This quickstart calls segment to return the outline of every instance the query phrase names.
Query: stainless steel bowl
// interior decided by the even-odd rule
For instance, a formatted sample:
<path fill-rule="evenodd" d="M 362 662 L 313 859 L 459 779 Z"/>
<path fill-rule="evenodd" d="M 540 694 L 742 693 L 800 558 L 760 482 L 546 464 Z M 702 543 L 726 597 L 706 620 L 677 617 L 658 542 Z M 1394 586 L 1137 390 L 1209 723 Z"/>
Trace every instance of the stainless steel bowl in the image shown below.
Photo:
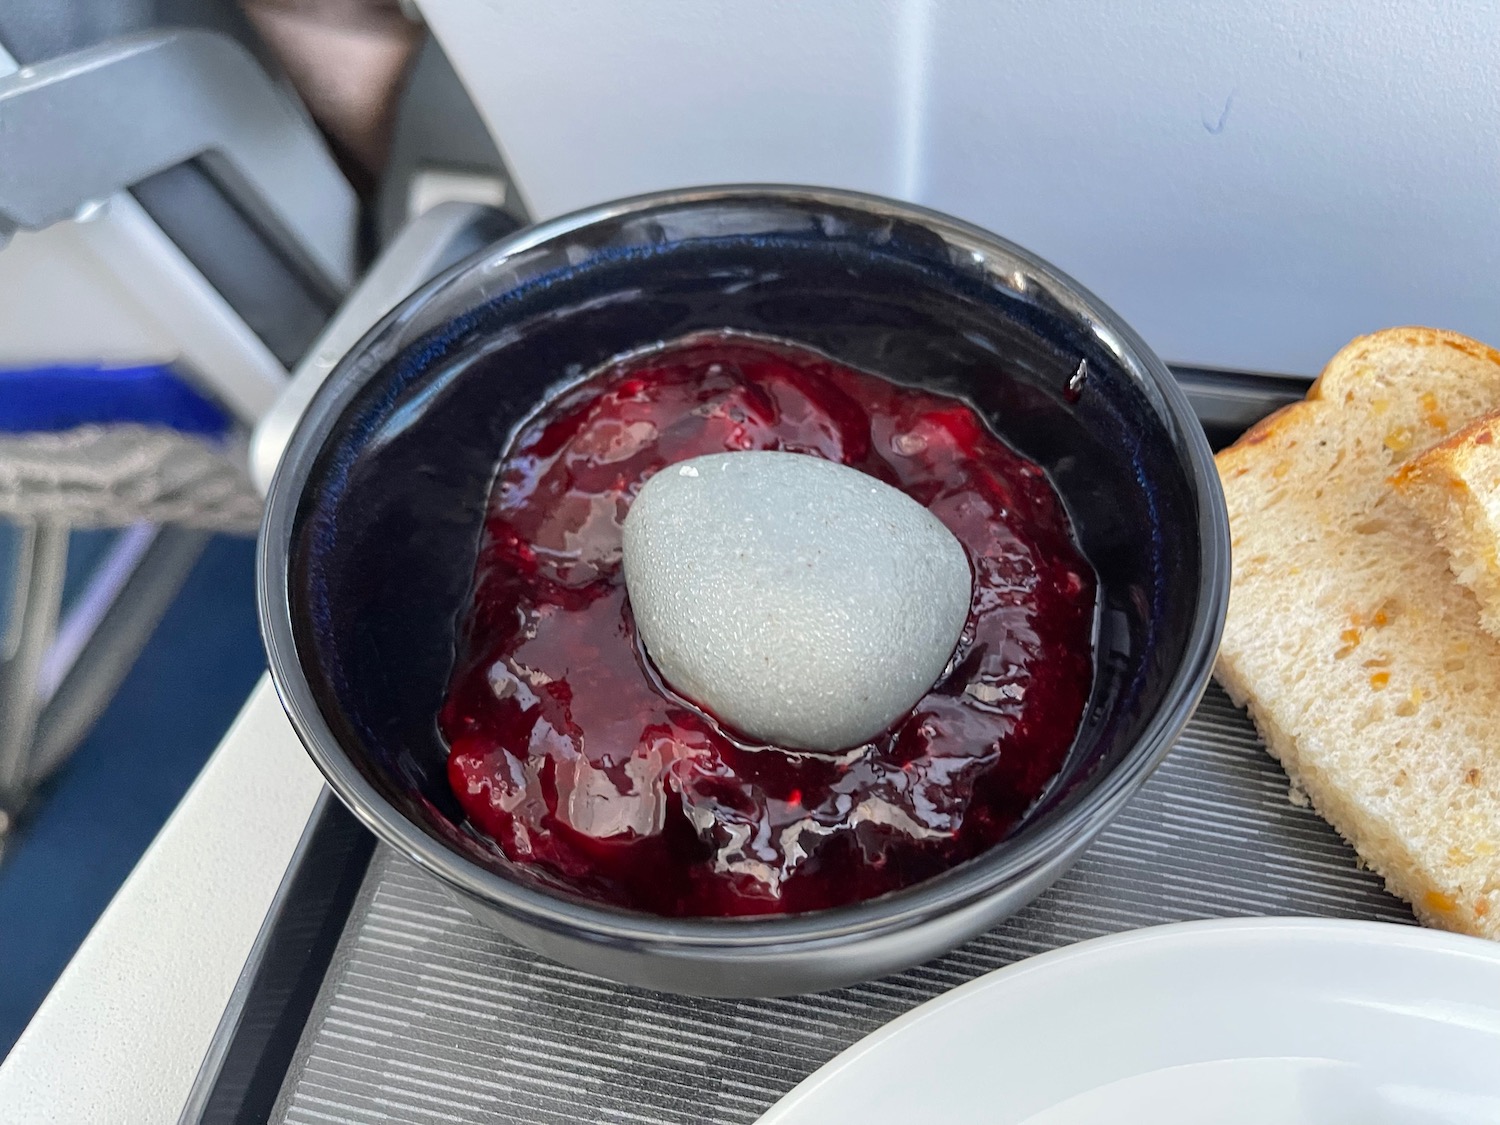
<path fill-rule="evenodd" d="M 377 325 L 332 372 L 294 433 L 272 485 L 257 563 L 261 621 L 274 682 L 299 736 L 337 794 L 387 844 L 408 856 L 503 933 L 556 959 L 637 986 L 708 995 L 782 994 L 827 988 L 892 971 L 940 954 L 1024 906 L 1067 868 L 1150 773 L 1194 709 L 1209 675 L 1228 600 L 1229 548 L 1226 515 L 1209 448 L 1187 402 L 1163 364 L 1107 307 L 1057 270 L 1003 239 L 934 212 L 870 196 L 812 188 L 748 186 L 679 191 L 612 203 L 538 225 L 495 244 L 414 294 Z M 855 905 L 798 915 L 747 919 L 667 919 L 600 905 L 517 877 L 468 835 L 447 783 L 435 718 L 452 663 L 455 623 L 468 594 L 492 469 L 512 430 L 559 386 L 617 353 L 699 329 L 730 327 L 799 340 L 854 366 L 966 398 L 1014 446 L 1049 470 L 1101 581 L 1094 692 L 1063 771 L 1010 837 L 986 853 L 918 886 Z"/>

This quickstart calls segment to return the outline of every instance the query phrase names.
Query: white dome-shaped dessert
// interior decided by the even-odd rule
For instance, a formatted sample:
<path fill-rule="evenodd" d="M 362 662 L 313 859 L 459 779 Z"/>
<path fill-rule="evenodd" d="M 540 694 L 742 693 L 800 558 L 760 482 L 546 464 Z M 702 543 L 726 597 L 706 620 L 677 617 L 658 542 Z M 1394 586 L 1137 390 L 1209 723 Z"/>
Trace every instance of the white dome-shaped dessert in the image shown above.
<path fill-rule="evenodd" d="M 777 452 L 739 452 L 698 457 L 664 468 L 640 490 L 624 523 L 624 573 L 639 635 L 667 683 L 748 738 L 787 748 L 828 751 L 859 745 L 888 728 L 927 692 L 948 663 L 969 613 L 973 577 L 963 547 L 935 516 L 899 490 L 854 469 L 807 455 Z"/>

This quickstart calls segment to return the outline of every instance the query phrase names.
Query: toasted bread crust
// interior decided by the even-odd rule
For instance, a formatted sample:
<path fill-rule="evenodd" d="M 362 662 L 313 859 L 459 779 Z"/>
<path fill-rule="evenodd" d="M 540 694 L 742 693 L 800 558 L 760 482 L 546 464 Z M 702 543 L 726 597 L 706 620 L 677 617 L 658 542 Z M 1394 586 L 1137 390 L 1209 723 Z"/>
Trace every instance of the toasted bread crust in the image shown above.
<path fill-rule="evenodd" d="M 1304 400 L 1280 408 L 1251 427 L 1235 442 L 1218 453 L 1215 459 L 1221 468 L 1233 465 L 1251 449 L 1283 434 L 1306 412 L 1360 387 L 1359 376 L 1363 362 L 1385 349 L 1400 348 L 1412 349 L 1437 346 L 1453 349 L 1471 358 L 1487 361 L 1500 368 L 1500 350 L 1456 332 L 1419 326 L 1400 326 L 1354 338 L 1330 359 L 1310 387 Z"/>
<path fill-rule="evenodd" d="M 1309 391 L 1308 400 L 1332 398 L 1345 388 L 1339 379 L 1346 374 L 1357 377 L 1360 360 L 1369 359 L 1388 349 L 1419 349 L 1429 347 L 1442 347 L 1452 349 L 1470 358 L 1488 362 L 1500 367 L 1500 350 L 1456 332 L 1420 326 L 1402 326 L 1385 329 L 1356 338 L 1342 348 L 1327 364 Z"/>
<path fill-rule="evenodd" d="M 1500 640 L 1500 412 L 1481 417 L 1401 466 L 1392 479 L 1393 486 L 1446 551 L 1455 578 L 1473 593 L 1479 605 L 1481 624 Z"/>
<path fill-rule="evenodd" d="M 1452 480 L 1461 486 L 1463 482 L 1454 472 L 1463 466 L 1475 446 L 1489 445 L 1500 441 L 1500 413 L 1481 416 L 1403 464 L 1391 478 L 1391 482 L 1398 491 L 1409 492 L 1418 484 L 1436 479 Z"/>

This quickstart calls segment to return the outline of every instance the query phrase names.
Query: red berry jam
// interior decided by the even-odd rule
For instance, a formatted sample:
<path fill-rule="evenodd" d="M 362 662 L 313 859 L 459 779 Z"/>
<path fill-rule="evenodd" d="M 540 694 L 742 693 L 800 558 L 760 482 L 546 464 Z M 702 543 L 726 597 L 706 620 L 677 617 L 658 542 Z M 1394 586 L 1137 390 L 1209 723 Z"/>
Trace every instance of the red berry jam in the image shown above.
<path fill-rule="evenodd" d="M 450 783 L 473 825 L 495 840 L 509 860 L 591 899 L 664 915 L 695 916 L 807 911 L 861 900 L 916 883 L 983 851 L 1002 838 L 1058 772 L 1077 729 L 1091 686 L 1095 577 L 1073 541 L 1066 512 L 1042 470 L 1004 445 L 963 402 L 848 369 L 806 349 L 734 335 L 704 333 L 617 363 L 561 395 L 520 432 L 502 462 L 488 507 L 471 605 L 440 726 L 450 745 Z M 970 615 L 948 671 L 909 714 L 872 742 L 833 756 L 745 744 L 661 684 L 636 641 L 621 565 L 622 521 L 642 484 L 663 467 L 696 455 L 737 450 L 789 450 L 842 462 L 901 489 L 931 510 L 964 545 L 976 575 Z"/>

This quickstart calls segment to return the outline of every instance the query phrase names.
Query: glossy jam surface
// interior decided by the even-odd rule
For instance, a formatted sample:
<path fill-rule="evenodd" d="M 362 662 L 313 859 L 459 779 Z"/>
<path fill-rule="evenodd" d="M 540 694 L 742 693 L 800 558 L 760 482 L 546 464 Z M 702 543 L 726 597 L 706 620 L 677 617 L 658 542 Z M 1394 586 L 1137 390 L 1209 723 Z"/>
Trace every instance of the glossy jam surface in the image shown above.
<path fill-rule="evenodd" d="M 1004 836 L 1057 773 L 1074 737 L 1090 690 L 1094 576 L 1073 542 L 1066 513 L 1042 470 L 1001 443 L 964 403 L 847 369 L 803 348 L 730 336 L 700 336 L 616 364 L 563 394 L 523 429 L 505 455 L 489 503 L 471 604 L 439 726 L 450 746 L 449 781 L 471 821 L 515 863 L 591 899 L 665 915 L 734 915 L 804 911 L 857 901 L 913 884 L 980 853 Z M 635 492 L 662 467 L 699 454 L 754 449 L 795 451 L 846 463 L 903 490 L 931 510 L 964 544 L 976 576 L 970 615 L 949 670 L 908 715 L 875 741 L 837 755 L 797 753 L 737 741 L 702 710 L 664 690 L 636 643 L 621 567 L 621 525 Z"/>

